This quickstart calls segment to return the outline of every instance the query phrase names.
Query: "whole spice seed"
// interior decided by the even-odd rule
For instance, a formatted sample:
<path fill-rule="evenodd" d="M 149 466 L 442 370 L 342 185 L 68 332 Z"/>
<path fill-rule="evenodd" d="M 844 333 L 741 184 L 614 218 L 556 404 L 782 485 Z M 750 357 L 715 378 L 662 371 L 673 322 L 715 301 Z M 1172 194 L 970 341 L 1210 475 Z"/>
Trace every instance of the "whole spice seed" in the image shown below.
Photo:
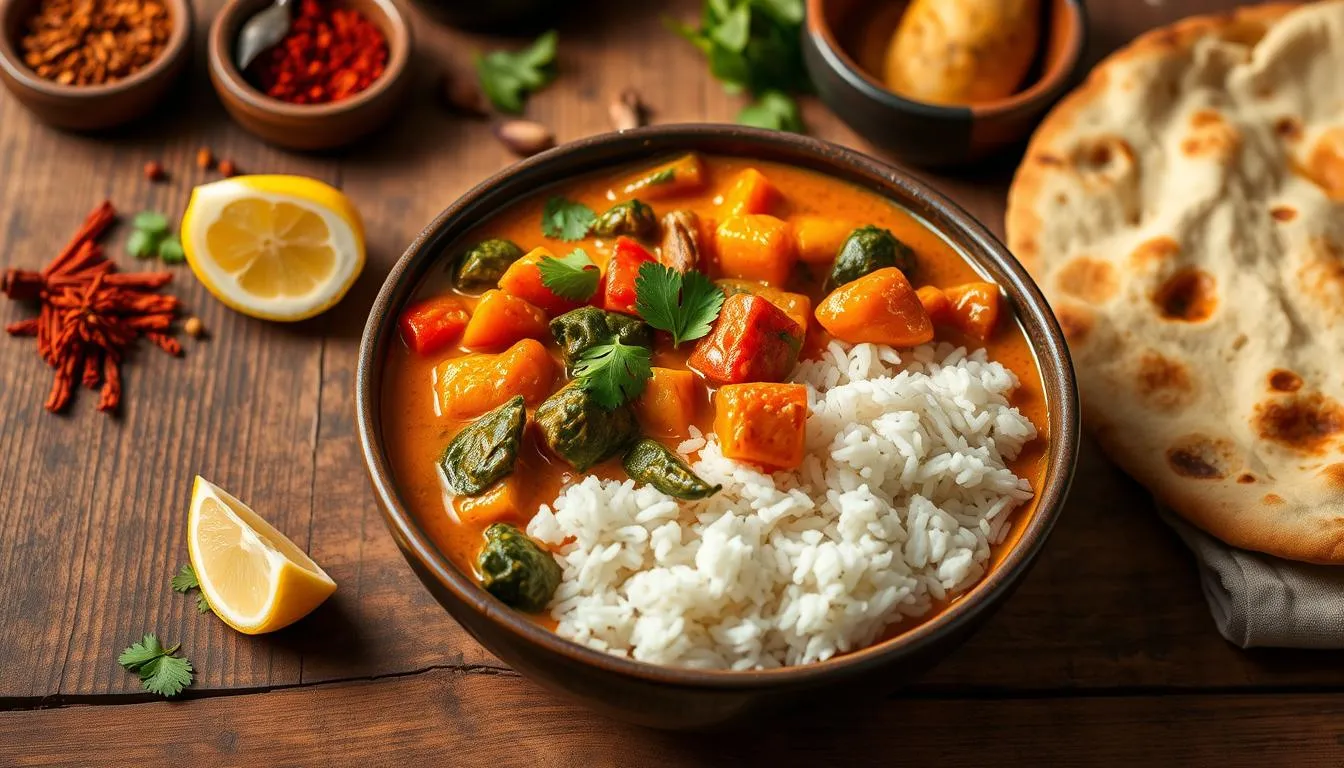
<path fill-rule="evenodd" d="M 53 413 L 65 409 L 72 399 L 77 377 L 89 389 L 102 388 L 98 409 L 107 413 L 118 409 L 122 390 L 120 364 L 137 337 L 142 336 L 173 356 L 181 353 L 180 344 L 168 334 L 181 304 L 176 297 L 156 293 L 173 278 L 170 272 L 121 274 L 105 256 L 96 241 L 115 220 L 115 211 L 108 201 L 94 210 L 67 246 L 40 273 L 10 268 L 0 275 L 0 291 L 13 300 L 38 302 L 39 314 L 34 318 L 9 324 L 5 329 L 12 336 L 35 336 L 40 357 L 57 372 L 45 408 Z"/>
<path fill-rule="evenodd" d="M 301 0 L 290 30 L 282 41 L 262 55 L 250 69 L 257 85 L 267 95 L 293 104 L 318 104 L 343 100 L 364 90 L 383 74 L 388 60 L 388 44 L 382 32 L 361 13 L 353 9 L 332 7 L 314 0 Z"/>
<path fill-rule="evenodd" d="M 166 177 L 166 172 L 162 164 L 156 161 L 150 161 L 145 164 L 143 171 L 145 178 L 152 182 L 163 181 Z"/>
<path fill-rule="evenodd" d="M 213 167 L 215 162 L 211 149 L 207 147 L 201 147 L 198 151 L 196 157 L 196 163 L 198 167 L 203 170 L 208 170 Z"/>
<path fill-rule="evenodd" d="M 234 162 L 229 159 L 221 159 L 218 164 L 218 170 L 221 175 L 225 177 L 232 177 L 237 175 L 238 171 Z"/>
<path fill-rule="evenodd" d="M 647 123 L 647 109 L 640 99 L 638 93 L 632 89 L 628 88 L 621 93 L 620 97 L 612 101 L 609 106 L 609 116 L 615 130 L 627 130 L 639 127 Z"/>
<path fill-rule="evenodd" d="M 172 20 L 161 0 L 42 0 L 29 18 L 19 45 L 24 63 L 41 77 L 66 85 L 102 85 L 123 79 L 145 67 L 164 51 L 172 30 Z"/>
<path fill-rule="evenodd" d="M 186 319 L 183 325 L 183 330 L 190 336 L 198 339 L 203 337 L 205 333 L 203 323 L 198 317 L 193 316 Z"/>
<path fill-rule="evenodd" d="M 550 129 L 537 122 L 525 120 L 507 120 L 495 126 L 495 135 L 508 149 L 521 157 L 527 157 L 549 149 L 556 145 L 554 135 Z"/>

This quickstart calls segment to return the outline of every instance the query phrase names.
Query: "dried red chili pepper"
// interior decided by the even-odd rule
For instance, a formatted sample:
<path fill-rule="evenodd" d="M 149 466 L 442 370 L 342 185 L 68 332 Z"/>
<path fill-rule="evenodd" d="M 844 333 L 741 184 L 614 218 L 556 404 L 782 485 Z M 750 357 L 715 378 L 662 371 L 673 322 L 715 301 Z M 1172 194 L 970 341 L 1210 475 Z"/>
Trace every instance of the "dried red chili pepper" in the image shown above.
<path fill-rule="evenodd" d="M 13 336 L 36 336 L 40 357 L 57 372 L 45 407 L 54 413 L 63 410 L 71 401 L 77 377 L 88 389 L 102 387 L 99 410 L 112 412 L 119 406 L 121 394 L 120 363 L 127 348 L 141 335 L 168 353 L 178 356 L 182 347 L 168 334 L 181 303 L 176 297 L 154 293 L 172 279 L 171 273 L 118 274 L 96 241 L 116 218 L 111 203 L 104 202 L 91 213 L 70 243 L 40 273 L 9 268 L 0 277 L 0 292 L 14 300 L 36 300 L 40 305 L 38 317 L 9 324 L 5 330 Z"/>
<path fill-rule="evenodd" d="M 315 0 L 302 0 L 288 35 L 278 44 L 264 53 L 250 69 L 257 84 L 268 96 L 295 104 L 317 104 L 339 101 L 365 90 L 384 72 L 388 58 L 387 42 L 381 31 L 361 13 L 352 9 L 328 7 Z"/>

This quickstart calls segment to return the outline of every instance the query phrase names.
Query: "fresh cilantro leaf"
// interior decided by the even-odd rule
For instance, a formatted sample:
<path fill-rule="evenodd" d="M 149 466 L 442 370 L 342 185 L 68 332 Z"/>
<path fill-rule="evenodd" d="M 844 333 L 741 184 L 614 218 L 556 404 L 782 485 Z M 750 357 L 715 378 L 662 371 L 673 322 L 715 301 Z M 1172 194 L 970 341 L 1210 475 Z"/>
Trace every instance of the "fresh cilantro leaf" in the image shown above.
<path fill-rule="evenodd" d="M 551 82 L 555 76 L 554 66 L 558 36 L 553 29 L 543 34 L 529 47 L 518 52 L 502 51 L 493 51 L 484 54 L 476 53 L 473 58 L 482 91 L 495 107 L 505 112 L 516 114 L 521 113 L 525 96 L 540 89 Z"/>
<path fill-rule="evenodd" d="M 746 47 L 750 38 L 751 9 L 749 4 L 742 4 L 728 11 L 722 20 L 715 26 L 709 29 L 708 34 L 711 40 L 728 50 L 740 54 Z"/>
<path fill-rule="evenodd" d="M 756 101 L 741 110 L 737 117 L 737 122 L 744 125 L 775 130 L 802 133 L 804 128 L 797 103 L 790 95 L 777 91 L 768 91 L 760 96 Z"/>
<path fill-rule="evenodd" d="M 162 236 L 169 233 L 169 224 L 167 219 L 163 214 L 153 211 L 144 211 L 137 214 L 132 221 L 133 228 L 154 235 Z"/>
<path fill-rule="evenodd" d="M 642 265 L 636 278 L 636 310 L 650 326 L 672 334 L 674 345 L 679 346 L 682 342 L 699 338 L 708 334 L 721 309 L 725 298 L 723 291 L 699 271 L 691 270 L 684 275 L 669 267 L 651 262 Z"/>
<path fill-rule="evenodd" d="M 135 671 L 148 662 L 165 654 L 165 650 L 161 645 L 155 634 L 147 633 L 140 642 L 132 644 L 121 653 L 118 658 L 118 663 L 129 671 Z"/>
<path fill-rule="evenodd" d="M 774 17 L 778 21 L 783 24 L 801 24 L 804 17 L 804 0 L 751 0 L 751 5 Z"/>
<path fill-rule="evenodd" d="M 668 22 L 674 32 L 691 42 L 708 60 L 711 73 L 731 93 L 746 91 L 758 95 L 774 89 L 787 93 L 812 91 L 812 85 L 804 64 L 801 45 L 804 4 L 802 0 L 706 0 L 697 26 Z"/>
<path fill-rule="evenodd" d="M 148 692 L 168 697 L 175 696 L 192 683 L 194 670 L 188 659 L 170 655 L 163 655 L 143 665 L 139 670 L 142 686 Z"/>
<path fill-rule="evenodd" d="M 192 566 L 188 563 L 181 566 L 179 571 L 176 575 L 172 577 L 171 584 L 173 590 L 181 593 L 185 593 L 193 589 L 199 589 L 200 585 L 197 577 Z"/>
<path fill-rule="evenodd" d="M 583 249 L 576 249 L 564 257 L 545 257 L 538 265 L 543 285 L 559 296 L 574 301 L 588 301 L 596 291 L 601 277 L 600 270 Z"/>
<path fill-rule="evenodd" d="M 603 408 L 611 410 L 640 396 L 651 374 L 651 352 L 647 347 L 622 343 L 616 338 L 611 343 L 594 346 L 582 353 L 574 367 L 574 374 L 579 386 L 589 392 Z"/>
<path fill-rule="evenodd" d="M 184 249 L 178 237 L 170 235 L 161 240 L 158 246 L 157 251 L 160 260 L 167 264 L 182 263 L 185 259 L 185 254 Z"/>
<path fill-rule="evenodd" d="M 156 254 L 163 236 L 141 229 L 134 229 L 127 238 L 125 246 L 127 253 L 138 259 L 150 258 Z"/>
<path fill-rule="evenodd" d="M 542 231 L 546 237 L 570 241 L 582 240 L 588 233 L 596 221 L 596 215 L 592 209 L 585 205 L 559 196 L 553 196 L 546 201 L 542 216 Z"/>
<path fill-rule="evenodd" d="M 119 655 L 117 662 L 128 671 L 138 672 L 145 690 L 163 696 L 174 696 L 191 683 L 193 678 L 193 667 L 187 659 L 175 656 L 180 643 L 164 649 L 154 633 L 147 633 L 141 641 L 130 646 Z"/>
<path fill-rule="evenodd" d="M 211 611 L 212 610 L 207 598 L 202 591 L 197 591 L 197 608 L 198 612 L 203 614 Z"/>

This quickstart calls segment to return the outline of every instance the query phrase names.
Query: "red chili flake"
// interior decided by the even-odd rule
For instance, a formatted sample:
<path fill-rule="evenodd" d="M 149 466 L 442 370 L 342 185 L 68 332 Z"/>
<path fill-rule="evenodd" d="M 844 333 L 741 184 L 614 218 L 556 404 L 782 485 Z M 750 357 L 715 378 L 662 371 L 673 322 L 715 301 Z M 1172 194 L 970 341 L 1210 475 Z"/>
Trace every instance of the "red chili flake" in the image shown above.
<path fill-rule="evenodd" d="M 352 9 L 329 7 L 315 0 L 302 0 L 288 36 L 264 53 L 252 67 L 253 76 L 260 89 L 271 97 L 295 104 L 319 104 L 339 101 L 365 90 L 384 72 L 389 54 L 386 40 L 382 32 L 361 13 Z"/>

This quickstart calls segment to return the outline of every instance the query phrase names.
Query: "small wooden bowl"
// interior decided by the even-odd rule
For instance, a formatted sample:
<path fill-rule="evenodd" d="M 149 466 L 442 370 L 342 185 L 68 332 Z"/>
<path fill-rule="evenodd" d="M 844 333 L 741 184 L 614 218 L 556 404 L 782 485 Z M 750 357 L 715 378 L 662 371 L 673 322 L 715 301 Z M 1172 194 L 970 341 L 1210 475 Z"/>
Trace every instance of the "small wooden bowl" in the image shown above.
<path fill-rule="evenodd" d="M 435 598 L 486 648 L 529 678 L 615 718 L 662 728 L 692 729 L 722 726 L 759 718 L 781 708 L 849 705 L 880 697 L 919 675 L 960 644 L 1009 595 L 1041 551 L 1051 527 L 1061 513 L 1077 459 L 1078 409 L 1075 380 L 1064 336 L 1042 293 L 1024 269 L 980 222 L 907 172 L 852 150 L 801 135 L 729 125 L 678 124 L 607 133 L 578 140 L 516 163 L 464 194 L 423 230 L 390 272 L 370 312 L 361 343 L 356 382 L 357 420 L 363 452 L 385 519 L 406 559 Z M 782 163 L 809 169 L 855 185 L 902 205 L 955 245 L 975 267 L 1001 287 L 1040 364 L 1049 412 L 1049 467 L 1038 493 L 1039 503 L 1016 542 L 982 581 L 936 616 L 871 646 L 820 663 L 776 669 L 733 672 L 658 666 L 609 655 L 564 639 L 489 595 L 471 574 L 459 570 L 439 548 L 404 502 L 389 461 L 382 425 L 385 358 L 399 341 L 397 317 L 428 273 L 443 269 L 444 256 L 491 215 L 557 183 L 665 155 L 690 151 Z"/>
<path fill-rule="evenodd" d="M 18 44 L 29 18 L 41 0 L 6 0 L 0 8 L 0 79 L 19 102 L 44 122 L 59 128 L 78 131 L 94 131 L 108 129 L 134 120 L 148 113 L 169 92 L 188 64 L 193 22 L 191 4 L 185 0 L 163 0 L 174 26 L 164 50 L 148 66 L 121 80 L 104 85 L 83 86 L 59 84 L 39 76 L 24 63 Z"/>
<path fill-rule="evenodd" d="M 1082 0 L 1044 0 L 1040 51 L 1022 89 L 1004 99 L 965 106 L 938 105 L 899 97 L 855 61 L 853 41 L 842 41 L 836 30 L 846 30 L 855 13 L 880 13 L 892 23 L 866 29 L 871 35 L 893 29 L 905 4 L 884 4 L 868 0 L 807 0 L 807 15 L 803 44 L 807 68 L 823 101 L 857 133 L 904 162 L 925 167 L 955 166 L 977 161 L 1028 136 L 1048 108 L 1064 93 L 1081 65 L 1087 31 Z"/>
<path fill-rule="evenodd" d="M 243 24 L 255 14 L 270 4 L 272 0 L 229 0 L 217 15 L 209 32 L 207 57 L 211 82 L 229 114 L 248 131 L 272 144 L 295 150 L 323 150 L 347 145 L 368 135 L 384 125 L 393 115 L 406 91 L 412 40 L 410 24 L 403 10 L 392 0 L 339 0 L 340 5 L 357 10 L 380 29 L 387 41 L 389 57 L 384 73 L 365 90 L 338 102 L 314 105 L 297 105 L 267 96 L 252 85 L 237 68 L 233 59 L 237 38 Z"/>

